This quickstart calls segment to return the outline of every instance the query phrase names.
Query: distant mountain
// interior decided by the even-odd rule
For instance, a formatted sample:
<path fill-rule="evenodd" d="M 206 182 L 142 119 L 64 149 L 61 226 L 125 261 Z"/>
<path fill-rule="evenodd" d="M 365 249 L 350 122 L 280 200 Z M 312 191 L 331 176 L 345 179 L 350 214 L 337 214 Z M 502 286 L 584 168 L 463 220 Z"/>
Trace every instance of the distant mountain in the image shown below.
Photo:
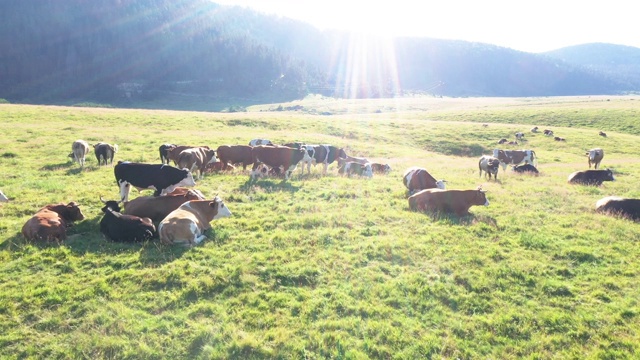
<path fill-rule="evenodd" d="M 621 45 L 602 43 L 591 43 L 567 47 L 543 53 L 545 55 L 557 59 L 562 60 L 570 64 L 579 65 L 591 70 L 598 72 L 622 82 L 627 83 L 629 87 L 636 89 L 640 89 L 640 48 Z"/>
<path fill-rule="evenodd" d="M 161 103 L 165 100 L 187 99 L 191 102 L 209 102 L 213 99 L 233 99 L 283 101 L 302 97 L 308 93 L 320 93 L 331 96 L 362 98 L 394 96 L 407 93 L 422 93 L 451 96 L 537 96 L 610 94 L 640 90 L 640 72 L 637 67 L 637 53 L 607 44 L 576 49 L 567 48 L 543 54 L 532 54 L 487 44 L 423 38 L 400 38 L 390 39 L 331 31 L 321 31 L 306 23 L 237 7 L 222 6 L 206 0 L 29 0 L 5 0 L 0 2 L 0 12 L 4 15 L 0 28 L 0 97 L 12 102 L 49 103 L 99 102 L 120 106 L 142 106 L 149 102 Z"/>

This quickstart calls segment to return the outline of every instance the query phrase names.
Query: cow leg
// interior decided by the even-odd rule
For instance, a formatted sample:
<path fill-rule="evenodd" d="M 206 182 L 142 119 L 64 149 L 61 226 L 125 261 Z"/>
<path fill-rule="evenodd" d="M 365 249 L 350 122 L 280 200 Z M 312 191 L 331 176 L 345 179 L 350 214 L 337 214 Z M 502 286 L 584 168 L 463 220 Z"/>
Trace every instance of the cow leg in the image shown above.
<path fill-rule="evenodd" d="M 328 163 L 324 162 L 323 165 L 323 175 L 326 175 L 327 173 Z"/>

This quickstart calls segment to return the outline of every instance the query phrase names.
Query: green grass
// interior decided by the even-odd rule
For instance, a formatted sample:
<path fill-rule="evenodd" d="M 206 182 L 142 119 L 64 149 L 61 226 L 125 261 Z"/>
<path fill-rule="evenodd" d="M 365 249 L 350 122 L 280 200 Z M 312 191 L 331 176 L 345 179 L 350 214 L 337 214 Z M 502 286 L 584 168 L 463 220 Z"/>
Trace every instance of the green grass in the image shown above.
<path fill-rule="evenodd" d="M 0 187 L 13 201 L 0 206 L 0 350 L 8 358 L 191 358 L 198 359 L 221 358 L 348 358 L 502 358 L 637 358 L 640 348 L 640 249 L 640 224 L 594 213 L 594 202 L 607 195 L 639 197 L 640 158 L 637 98 L 444 99 L 426 98 L 351 101 L 312 97 L 299 102 L 250 106 L 243 113 L 219 113 L 0 105 Z M 157 243 L 117 244 L 104 240 L 98 230 L 102 197 L 118 197 L 112 166 L 100 167 L 92 155 L 83 171 L 67 158 L 72 142 L 78 138 L 119 144 L 116 159 L 159 163 L 158 146 L 166 142 L 203 145 L 244 144 L 255 137 L 282 143 L 296 140 L 345 146 L 349 154 L 390 163 L 392 173 L 371 179 L 341 178 L 333 164 L 324 178 L 317 166 L 309 177 L 296 175 L 287 183 L 272 179 L 249 184 L 247 172 L 206 176 L 196 187 L 208 196 L 221 195 L 234 216 L 215 221 L 206 241 L 194 248 L 165 247 Z M 409 211 L 401 175 L 409 166 L 423 166 L 454 189 L 486 188 L 490 207 L 471 207 L 472 217 L 433 216 Z M 21 226 L 40 206 L 63 201 L 78 201 L 87 219 L 69 229 L 70 237 L 63 245 L 27 243 L 20 235 Z M 525 131 L 527 140 L 521 147 L 537 151 L 541 176 L 535 177 L 499 172 L 497 182 L 478 178 L 477 158 L 495 148 L 499 137 L 512 138 L 516 131 Z M 618 180 L 599 187 L 570 186 L 565 182 L 569 173 L 588 167 L 583 151 L 598 146 L 606 150 L 602 166 L 612 168 Z M 528 132 L 533 125 L 551 127 L 566 143 Z M 264 111 L 280 106 L 294 111 Z M 598 137 L 597 130 L 607 131 L 608 138 Z"/>

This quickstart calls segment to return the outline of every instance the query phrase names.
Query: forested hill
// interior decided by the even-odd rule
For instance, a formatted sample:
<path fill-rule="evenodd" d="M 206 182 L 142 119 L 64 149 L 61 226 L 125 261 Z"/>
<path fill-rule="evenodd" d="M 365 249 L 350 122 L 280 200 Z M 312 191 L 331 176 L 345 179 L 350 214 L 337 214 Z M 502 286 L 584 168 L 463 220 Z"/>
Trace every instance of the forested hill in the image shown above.
<path fill-rule="evenodd" d="M 29 0 L 5 0 L 0 3 L 3 20 L 0 24 L 0 96 L 12 102 L 65 103 L 92 101 L 122 106 L 137 105 L 142 101 L 185 96 L 206 100 L 213 98 L 257 98 L 283 101 L 301 97 L 310 92 L 347 97 L 376 97 L 415 92 L 454 96 L 534 96 L 608 94 L 638 90 L 636 84 L 609 73 L 574 65 L 553 57 L 520 52 L 487 44 L 420 38 L 385 39 L 334 32 L 322 32 L 305 23 L 236 7 L 221 6 L 207 0 Z"/>

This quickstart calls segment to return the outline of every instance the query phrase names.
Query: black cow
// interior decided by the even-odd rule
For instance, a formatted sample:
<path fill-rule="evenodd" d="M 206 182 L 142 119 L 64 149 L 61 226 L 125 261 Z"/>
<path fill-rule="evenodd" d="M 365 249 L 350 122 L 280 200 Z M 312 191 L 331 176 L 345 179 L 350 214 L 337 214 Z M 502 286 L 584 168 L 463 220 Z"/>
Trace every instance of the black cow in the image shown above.
<path fill-rule="evenodd" d="M 609 168 L 604 170 L 593 170 L 577 171 L 569 175 L 568 182 L 572 184 L 593 185 L 599 186 L 605 181 L 614 181 L 615 179 L 611 170 Z"/>
<path fill-rule="evenodd" d="M 160 145 L 159 150 L 161 163 L 164 164 L 169 164 L 168 152 L 172 149 L 178 146 L 174 144 L 165 143 L 165 144 Z"/>
<path fill-rule="evenodd" d="M 640 221 L 640 199 L 624 198 L 614 196 L 610 196 L 600 199 L 596 204 L 596 211 L 602 213 L 611 214 L 624 217 L 636 221 Z"/>
<path fill-rule="evenodd" d="M 118 145 L 116 144 L 112 145 L 107 143 L 99 142 L 93 146 L 95 155 L 97 159 L 99 167 L 101 164 L 107 165 L 107 163 L 112 164 L 115 153 L 118 151 Z"/>
<path fill-rule="evenodd" d="M 533 173 L 538 174 L 539 172 L 536 167 L 530 164 L 526 164 L 522 165 L 516 165 L 512 167 L 512 171 L 519 173 Z"/>
<path fill-rule="evenodd" d="M 126 202 L 128 200 L 131 184 L 140 191 L 144 189 L 155 189 L 154 196 L 166 195 L 171 192 L 177 187 L 181 186 L 186 187 L 195 186 L 195 182 L 192 174 L 188 169 L 179 169 L 169 165 L 135 163 L 119 161 L 114 168 L 114 172 L 117 183 L 120 189 L 121 201 Z"/>
<path fill-rule="evenodd" d="M 156 230 L 151 219 L 138 217 L 139 216 L 121 214 L 118 202 L 112 200 L 106 201 L 100 198 L 105 205 L 102 209 L 104 215 L 100 222 L 100 232 L 109 239 L 116 242 L 140 242 L 148 240 L 156 236 Z"/>

